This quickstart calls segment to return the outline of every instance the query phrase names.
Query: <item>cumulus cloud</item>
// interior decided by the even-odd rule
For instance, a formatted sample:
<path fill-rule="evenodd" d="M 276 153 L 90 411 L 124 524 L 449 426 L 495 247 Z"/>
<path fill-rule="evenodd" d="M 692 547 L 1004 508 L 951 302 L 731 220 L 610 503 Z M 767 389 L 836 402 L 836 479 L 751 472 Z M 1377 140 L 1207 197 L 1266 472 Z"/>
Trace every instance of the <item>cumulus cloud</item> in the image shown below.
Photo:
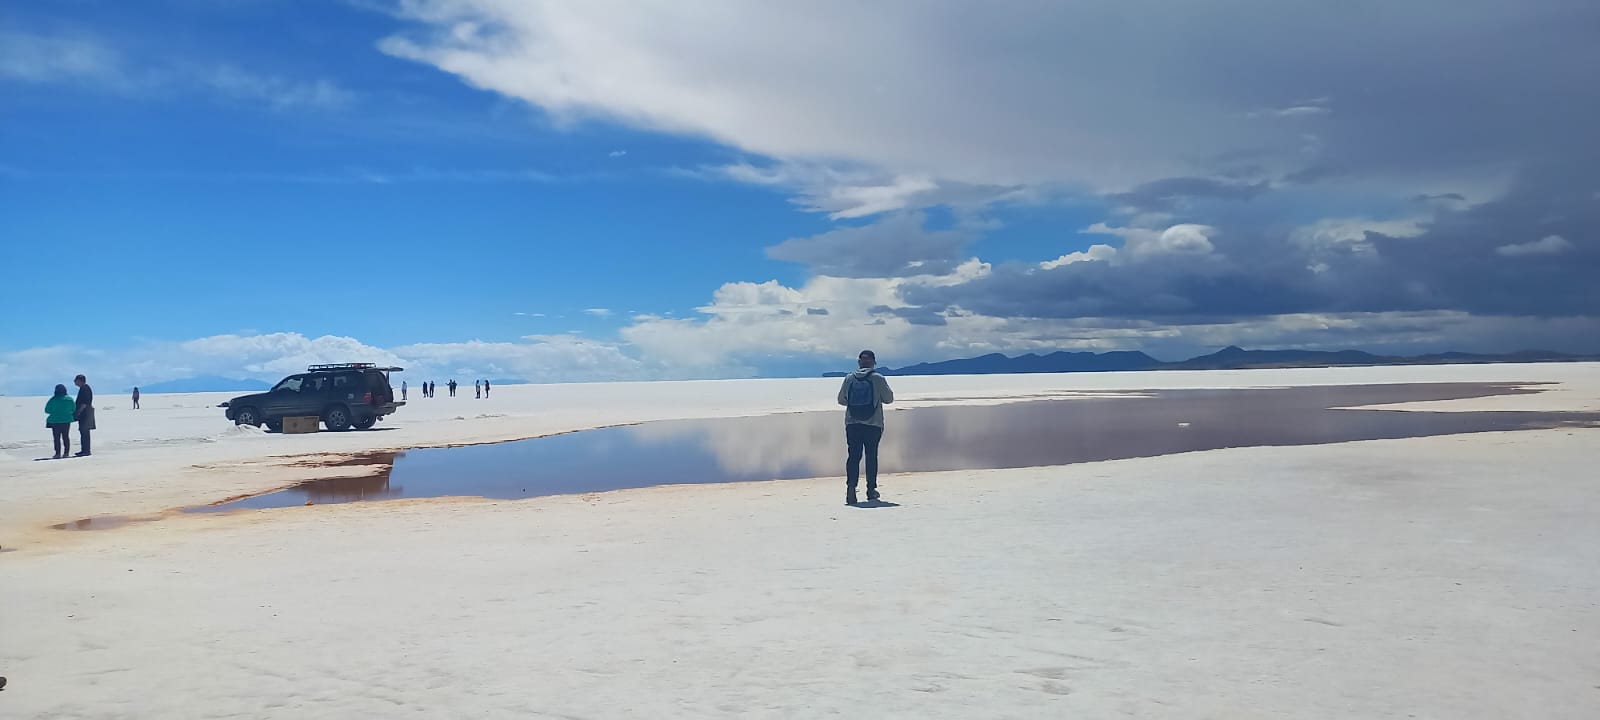
<path fill-rule="evenodd" d="M 1103 223 L 1097 223 L 1082 231 L 1086 233 L 1112 235 L 1123 238 L 1123 256 L 1139 259 L 1165 255 L 1202 255 L 1210 253 L 1215 249 L 1209 238 L 1217 232 L 1216 228 L 1204 225 L 1190 223 L 1173 225 L 1163 230 L 1127 227 L 1111 227 Z M 1096 252 L 1106 259 L 1113 258 L 1115 254 L 1101 250 Z M 1056 263 L 1051 267 L 1058 267 L 1070 263 Z"/>
<path fill-rule="evenodd" d="M 610 317 L 614 312 L 608 308 L 597 308 L 586 308 L 582 311 L 591 316 L 599 318 L 605 318 Z"/>
<path fill-rule="evenodd" d="M 1044 261 L 1039 264 L 1040 269 L 1048 270 L 1079 262 L 1104 261 L 1109 261 L 1117 257 L 1117 248 L 1103 244 L 1096 244 L 1083 251 L 1077 251 L 1065 254 L 1054 260 Z"/>
<path fill-rule="evenodd" d="M 1556 235 L 1549 235 L 1539 240 L 1518 244 L 1508 244 L 1494 248 L 1497 254 L 1508 257 L 1519 257 L 1537 255 L 1552 255 L 1564 253 L 1572 248 L 1572 244 L 1562 236 Z"/>

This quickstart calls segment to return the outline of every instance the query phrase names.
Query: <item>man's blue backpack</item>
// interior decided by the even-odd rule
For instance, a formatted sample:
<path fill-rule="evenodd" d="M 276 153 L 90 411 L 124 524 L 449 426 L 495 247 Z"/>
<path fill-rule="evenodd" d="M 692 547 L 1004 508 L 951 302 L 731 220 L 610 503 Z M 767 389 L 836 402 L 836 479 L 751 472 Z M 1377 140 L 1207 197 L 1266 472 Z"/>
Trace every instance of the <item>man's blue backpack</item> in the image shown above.
<path fill-rule="evenodd" d="M 871 377 L 873 373 L 868 373 L 864 375 L 853 375 L 847 392 L 847 409 L 850 417 L 859 420 L 868 420 L 876 413 L 875 390 Z"/>

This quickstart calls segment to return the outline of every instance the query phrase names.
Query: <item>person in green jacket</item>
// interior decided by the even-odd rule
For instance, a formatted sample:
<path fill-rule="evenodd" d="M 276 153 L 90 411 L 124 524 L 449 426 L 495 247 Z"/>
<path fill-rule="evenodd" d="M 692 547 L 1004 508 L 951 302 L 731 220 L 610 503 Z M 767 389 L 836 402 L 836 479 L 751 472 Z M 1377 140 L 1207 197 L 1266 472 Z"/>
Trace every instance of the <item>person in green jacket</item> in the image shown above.
<path fill-rule="evenodd" d="M 76 411 L 76 403 L 68 394 L 65 386 L 59 383 L 55 387 L 53 397 L 47 401 L 45 408 L 47 415 L 46 427 L 52 430 L 55 453 L 52 459 L 59 459 L 69 456 L 71 447 L 69 431 Z"/>

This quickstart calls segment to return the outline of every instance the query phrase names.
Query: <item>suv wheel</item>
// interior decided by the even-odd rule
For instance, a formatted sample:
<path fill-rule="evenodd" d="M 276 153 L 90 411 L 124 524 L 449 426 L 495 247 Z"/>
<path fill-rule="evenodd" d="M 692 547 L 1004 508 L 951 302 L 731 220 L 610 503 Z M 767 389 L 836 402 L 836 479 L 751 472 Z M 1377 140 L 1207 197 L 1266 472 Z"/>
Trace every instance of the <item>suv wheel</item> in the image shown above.
<path fill-rule="evenodd" d="M 259 411 L 253 407 L 246 407 L 238 409 L 235 413 L 235 421 L 236 425 L 249 425 L 255 427 L 259 427 L 262 423 Z"/>
<path fill-rule="evenodd" d="M 353 424 L 356 429 L 363 430 L 371 429 L 376 423 L 378 419 L 377 415 L 372 415 L 356 419 Z"/>
<path fill-rule="evenodd" d="M 269 419 L 264 421 L 265 426 L 269 432 L 277 433 L 281 433 L 283 429 L 283 425 L 282 420 L 273 420 Z"/>
<path fill-rule="evenodd" d="M 333 406 L 325 409 L 322 420 L 329 431 L 340 432 L 350 429 L 351 425 L 351 419 L 349 411 L 345 406 Z"/>

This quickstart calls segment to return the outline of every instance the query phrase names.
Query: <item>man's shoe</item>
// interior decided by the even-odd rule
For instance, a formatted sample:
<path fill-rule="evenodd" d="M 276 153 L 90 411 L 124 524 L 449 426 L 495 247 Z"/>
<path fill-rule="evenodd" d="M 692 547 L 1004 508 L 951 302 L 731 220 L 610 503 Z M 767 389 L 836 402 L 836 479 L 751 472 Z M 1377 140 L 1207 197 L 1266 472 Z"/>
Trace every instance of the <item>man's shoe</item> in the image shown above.
<path fill-rule="evenodd" d="M 867 494 L 867 498 L 869 502 L 878 502 L 880 499 L 880 495 L 877 491 L 872 491 Z"/>
<path fill-rule="evenodd" d="M 74 457 L 86 457 L 91 455 L 91 452 L 79 452 L 74 454 Z"/>
<path fill-rule="evenodd" d="M 846 505 L 852 506 L 858 504 L 857 496 L 853 493 L 848 493 L 846 500 Z"/>

